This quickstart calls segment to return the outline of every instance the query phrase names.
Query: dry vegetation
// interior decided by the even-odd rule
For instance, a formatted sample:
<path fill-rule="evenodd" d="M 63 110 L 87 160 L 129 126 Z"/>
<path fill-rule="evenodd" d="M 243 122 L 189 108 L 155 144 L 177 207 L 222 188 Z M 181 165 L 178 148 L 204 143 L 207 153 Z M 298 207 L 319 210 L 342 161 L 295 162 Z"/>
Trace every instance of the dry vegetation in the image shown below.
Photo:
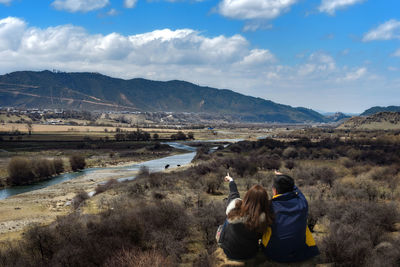
<path fill-rule="evenodd" d="M 112 181 L 97 187 L 95 196 L 91 199 L 83 192 L 79 192 L 74 199 L 72 213 L 47 226 L 33 226 L 19 242 L 3 243 L 0 256 L 0 265 L 11 266 L 138 266 L 148 266 L 150 257 L 154 266 L 192 265 L 199 266 L 219 265 L 214 237 L 217 226 L 224 221 L 224 198 L 228 190 L 222 179 L 228 170 L 235 177 L 242 195 L 252 184 L 259 183 L 270 189 L 273 174 L 272 170 L 277 168 L 293 177 L 308 199 L 310 208 L 308 225 L 313 232 L 322 254 L 317 263 L 332 263 L 336 266 L 398 266 L 400 262 L 400 219 L 399 215 L 400 187 L 400 146 L 397 133 L 387 132 L 375 138 L 369 138 L 370 133 L 363 133 L 364 137 L 358 132 L 345 140 L 346 131 L 330 132 L 308 132 L 317 142 L 299 135 L 296 141 L 286 142 L 268 139 L 253 142 L 243 141 L 209 154 L 207 148 L 200 148 L 195 160 L 196 164 L 183 170 L 151 174 L 144 168 L 135 181 L 120 183 Z M 259 259 L 258 266 L 274 266 L 274 264 L 264 259 Z"/>

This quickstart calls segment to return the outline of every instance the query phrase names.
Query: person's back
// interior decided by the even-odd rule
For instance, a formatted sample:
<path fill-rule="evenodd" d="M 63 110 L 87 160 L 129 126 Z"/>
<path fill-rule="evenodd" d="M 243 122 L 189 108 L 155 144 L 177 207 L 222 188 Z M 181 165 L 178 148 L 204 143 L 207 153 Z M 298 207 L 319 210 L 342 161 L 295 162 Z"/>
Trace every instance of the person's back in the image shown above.
<path fill-rule="evenodd" d="M 274 196 L 272 200 L 272 208 L 274 216 L 274 221 L 272 225 L 264 234 L 262 240 L 264 253 L 269 259 L 280 262 L 293 262 L 306 260 L 320 253 L 311 234 L 307 226 L 308 204 L 306 199 L 299 189 L 295 186 L 292 177 L 280 174 L 274 178 Z"/>
<path fill-rule="evenodd" d="M 258 185 L 252 187 L 246 194 L 243 200 L 241 200 L 235 183 L 231 177 L 227 176 L 226 178 L 229 183 L 230 193 L 228 199 L 228 206 L 226 211 L 227 217 L 220 238 L 220 245 L 223 250 L 229 259 L 238 260 L 244 260 L 249 259 L 255 256 L 259 250 L 259 240 L 261 239 L 263 230 L 273 222 L 270 216 L 270 207 L 267 193 L 263 187 Z"/>

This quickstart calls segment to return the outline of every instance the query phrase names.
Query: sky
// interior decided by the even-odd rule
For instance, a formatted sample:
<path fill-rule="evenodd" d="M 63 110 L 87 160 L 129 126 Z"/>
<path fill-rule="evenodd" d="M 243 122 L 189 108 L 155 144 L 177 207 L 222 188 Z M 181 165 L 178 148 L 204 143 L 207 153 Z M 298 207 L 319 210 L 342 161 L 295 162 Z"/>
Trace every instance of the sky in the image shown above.
<path fill-rule="evenodd" d="M 128 79 L 141 77 L 156 80 L 184 80 L 200 85 L 233 90 L 237 92 L 297 107 L 301 106 L 327 112 L 359 113 L 372 106 L 400 105 L 400 1 L 396 0 L 35 0 L 0 0 L 0 74 L 23 70 L 57 70 L 71 72 L 97 72 L 114 77 Z"/>

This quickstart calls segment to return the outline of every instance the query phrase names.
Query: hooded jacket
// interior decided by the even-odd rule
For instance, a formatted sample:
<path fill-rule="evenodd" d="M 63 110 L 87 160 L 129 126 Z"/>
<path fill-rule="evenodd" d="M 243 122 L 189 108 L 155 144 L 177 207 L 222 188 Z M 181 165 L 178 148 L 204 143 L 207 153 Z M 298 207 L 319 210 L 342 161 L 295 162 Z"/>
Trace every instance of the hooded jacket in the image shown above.
<path fill-rule="evenodd" d="M 220 239 L 220 245 L 229 259 L 236 260 L 244 260 L 249 259 L 255 256 L 259 249 L 259 241 L 263 235 L 253 231 L 249 230 L 245 225 L 247 218 L 246 216 L 242 217 L 236 217 L 231 219 L 227 219 L 224 224 Z M 235 208 L 236 202 L 241 200 L 237 187 L 234 181 L 231 181 L 229 184 L 230 192 L 228 198 L 228 205 L 226 211 L 226 215 Z M 265 215 L 263 212 L 260 217 L 260 220 L 265 219 Z"/>
<path fill-rule="evenodd" d="M 263 235 L 262 241 L 264 254 L 271 260 L 279 262 L 292 262 L 303 261 L 319 254 L 319 251 L 307 225 L 308 208 L 308 204 L 306 199 L 299 189 L 295 186 L 293 191 L 274 196 L 272 200 L 272 208 L 274 215 L 274 223 Z"/>

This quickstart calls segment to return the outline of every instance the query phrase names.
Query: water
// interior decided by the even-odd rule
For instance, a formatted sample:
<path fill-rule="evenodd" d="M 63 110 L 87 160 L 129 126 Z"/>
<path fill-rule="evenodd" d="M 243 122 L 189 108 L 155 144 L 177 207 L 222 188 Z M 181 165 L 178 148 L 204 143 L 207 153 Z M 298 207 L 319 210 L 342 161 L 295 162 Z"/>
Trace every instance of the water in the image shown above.
<path fill-rule="evenodd" d="M 9 188 L 1 189 L 0 192 L 0 200 L 7 198 L 11 196 L 36 190 L 67 181 L 93 172 L 99 170 L 130 170 L 128 171 L 136 170 L 140 170 L 141 167 L 145 166 L 149 168 L 150 172 L 155 172 L 164 170 L 166 165 L 170 165 L 170 169 L 178 166 L 176 165 L 180 165 L 182 166 L 190 163 L 196 154 L 197 148 L 186 145 L 182 142 L 167 142 L 165 143 L 175 148 L 190 151 L 190 153 L 186 153 L 143 162 L 142 163 L 119 167 L 95 168 L 89 168 L 79 172 L 69 173 L 58 175 L 51 179 L 35 183 L 30 185 L 20 186 L 14 186 Z M 117 180 L 119 181 L 132 180 L 136 178 L 133 175 L 132 177 L 121 178 Z M 205 142 L 211 142 L 208 140 L 204 141 Z M 224 143 L 225 141 L 219 141 Z"/>

